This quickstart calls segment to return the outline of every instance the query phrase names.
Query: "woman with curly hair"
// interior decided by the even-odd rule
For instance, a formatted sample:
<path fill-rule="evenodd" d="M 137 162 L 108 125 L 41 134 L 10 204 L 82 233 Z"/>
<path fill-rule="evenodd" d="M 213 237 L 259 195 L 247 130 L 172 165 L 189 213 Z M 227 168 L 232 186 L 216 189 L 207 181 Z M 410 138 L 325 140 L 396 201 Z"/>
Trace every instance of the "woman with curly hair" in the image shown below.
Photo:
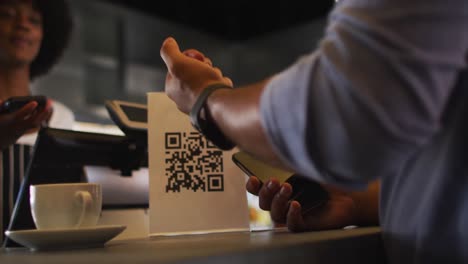
<path fill-rule="evenodd" d="M 67 3 L 63 0 L 0 0 L 0 100 L 3 101 L 10 97 L 30 95 L 30 82 L 36 78 L 47 73 L 58 61 L 66 47 L 72 29 L 72 21 Z M 37 129 L 43 121 L 49 120 L 52 112 L 51 101 L 43 111 L 35 111 L 36 103 L 31 103 L 14 113 L 6 115 L 0 115 L 0 148 L 4 148 L 16 141 L 19 136 L 32 129 Z M 52 118 L 50 125 L 53 126 L 54 120 L 60 111 L 56 111 Z"/>
<path fill-rule="evenodd" d="M 0 0 L 0 103 L 13 96 L 24 96 L 31 95 L 30 85 L 33 80 L 49 72 L 61 57 L 68 43 L 72 27 L 72 20 L 66 0 Z M 2 231 L 6 226 L 13 207 L 15 196 L 23 176 L 23 172 L 36 137 L 36 132 L 44 122 L 52 127 L 65 128 L 70 128 L 63 125 L 65 123 L 71 124 L 74 119 L 72 112 L 60 103 L 49 99 L 45 108 L 39 110 L 37 102 L 31 102 L 15 112 L 0 114 L 0 206 L 0 226 Z"/>

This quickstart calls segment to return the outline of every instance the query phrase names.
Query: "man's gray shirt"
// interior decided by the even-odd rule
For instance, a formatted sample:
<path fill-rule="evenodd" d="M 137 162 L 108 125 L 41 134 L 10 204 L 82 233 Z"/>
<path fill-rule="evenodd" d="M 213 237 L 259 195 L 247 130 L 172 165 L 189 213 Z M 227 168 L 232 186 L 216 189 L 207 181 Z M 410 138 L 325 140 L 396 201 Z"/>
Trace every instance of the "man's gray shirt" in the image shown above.
<path fill-rule="evenodd" d="M 443 261 L 468 263 L 468 161 L 468 143 L 464 135 L 468 135 L 468 123 L 463 120 L 468 114 L 468 76 L 466 72 L 468 52 L 468 0 L 342 0 L 331 13 L 325 35 L 317 50 L 273 78 L 267 86 L 261 98 L 262 124 L 278 154 L 299 173 L 321 181 L 355 188 L 364 187 L 370 180 L 381 179 L 380 220 L 389 258 L 392 263 L 422 263 Z"/>

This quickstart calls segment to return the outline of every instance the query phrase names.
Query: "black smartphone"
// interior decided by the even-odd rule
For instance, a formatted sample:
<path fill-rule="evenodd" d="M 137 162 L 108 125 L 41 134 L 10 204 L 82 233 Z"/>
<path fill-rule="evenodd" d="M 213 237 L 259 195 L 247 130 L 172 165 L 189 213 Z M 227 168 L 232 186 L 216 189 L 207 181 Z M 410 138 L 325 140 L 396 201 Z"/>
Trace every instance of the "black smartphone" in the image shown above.
<path fill-rule="evenodd" d="M 21 96 L 11 97 L 5 101 L 0 105 L 0 113 L 12 113 L 18 110 L 30 102 L 35 101 L 39 104 L 38 105 L 37 109 L 40 110 L 44 108 L 45 108 L 47 101 L 47 97 L 42 95 L 37 95 L 35 96 Z"/>
<path fill-rule="evenodd" d="M 248 176 L 256 176 L 262 183 L 267 181 L 270 178 L 277 178 L 281 183 L 286 182 L 292 186 L 293 193 L 290 200 L 295 200 L 300 203 L 304 214 L 325 204 L 329 199 L 328 193 L 320 184 L 293 172 L 283 170 L 269 165 L 253 157 L 245 152 L 241 151 L 233 154 L 232 157 L 233 162 Z"/>

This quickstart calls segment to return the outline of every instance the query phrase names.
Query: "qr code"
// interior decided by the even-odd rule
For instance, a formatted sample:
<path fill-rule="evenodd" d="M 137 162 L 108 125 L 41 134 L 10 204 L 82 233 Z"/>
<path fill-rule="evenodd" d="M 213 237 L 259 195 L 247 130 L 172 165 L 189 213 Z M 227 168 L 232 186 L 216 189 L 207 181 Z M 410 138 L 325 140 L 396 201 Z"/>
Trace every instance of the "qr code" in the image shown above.
<path fill-rule="evenodd" d="M 224 179 L 223 156 L 223 152 L 207 140 L 204 136 L 197 132 L 177 132 L 171 133 L 169 132 L 165 134 L 165 162 L 166 166 L 165 170 L 165 174 L 167 178 L 166 193 L 173 192 L 181 192 L 181 190 L 186 190 L 196 192 L 220 192 L 224 191 Z"/>

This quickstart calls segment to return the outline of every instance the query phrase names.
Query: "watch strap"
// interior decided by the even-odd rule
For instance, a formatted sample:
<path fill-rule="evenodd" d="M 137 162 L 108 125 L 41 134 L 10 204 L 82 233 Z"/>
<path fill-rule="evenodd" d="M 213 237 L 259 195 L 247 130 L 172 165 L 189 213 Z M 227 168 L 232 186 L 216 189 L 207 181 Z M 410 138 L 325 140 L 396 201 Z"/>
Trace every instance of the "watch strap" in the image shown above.
<path fill-rule="evenodd" d="M 216 124 L 212 118 L 210 112 L 206 108 L 206 103 L 209 96 L 215 91 L 219 89 L 225 89 L 227 88 L 232 89 L 232 87 L 228 85 L 221 83 L 217 83 L 208 86 L 204 89 L 197 99 L 195 103 L 190 112 L 190 119 L 191 123 L 195 129 L 201 133 L 212 143 L 219 148 L 223 150 L 229 150 L 235 147 L 235 144 L 225 136 Z M 201 118 L 201 112 L 204 108 L 205 112 L 205 119 Z"/>

